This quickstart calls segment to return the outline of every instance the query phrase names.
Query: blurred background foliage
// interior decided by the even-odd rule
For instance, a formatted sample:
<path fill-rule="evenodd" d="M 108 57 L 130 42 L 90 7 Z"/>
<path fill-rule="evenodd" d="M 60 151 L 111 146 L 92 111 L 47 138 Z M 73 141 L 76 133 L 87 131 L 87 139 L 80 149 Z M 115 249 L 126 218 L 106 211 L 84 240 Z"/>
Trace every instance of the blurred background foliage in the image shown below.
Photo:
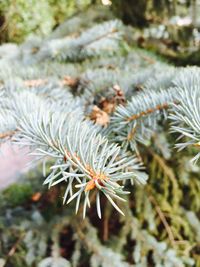
<path fill-rule="evenodd" d="M 35 34 L 43 37 L 47 35 L 57 26 L 61 23 L 68 17 L 81 10 L 87 7 L 93 1 L 89 0 L 74 1 L 72 0 L 44 0 L 40 1 L 36 0 L 2 0 L 0 3 L 0 41 L 3 42 L 9 41 L 10 42 L 16 42 L 18 43 L 24 41 L 25 38 L 30 35 Z"/>
<path fill-rule="evenodd" d="M 40 1 L 34 0 L 0 0 L 0 43 L 9 42 L 21 43 L 31 36 L 45 37 L 54 29 L 68 18 L 78 13 L 82 13 L 87 9 L 103 5 L 107 8 L 105 10 L 118 17 L 126 24 L 132 25 L 134 29 L 132 38 L 137 46 L 148 49 L 165 56 L 177 65 L 195 64 L 199 65 L 198 59 L 200 55 L 199 49 L 200 33 L 200 2 L 196 0 L 111 0 L 44 0 Z"/>

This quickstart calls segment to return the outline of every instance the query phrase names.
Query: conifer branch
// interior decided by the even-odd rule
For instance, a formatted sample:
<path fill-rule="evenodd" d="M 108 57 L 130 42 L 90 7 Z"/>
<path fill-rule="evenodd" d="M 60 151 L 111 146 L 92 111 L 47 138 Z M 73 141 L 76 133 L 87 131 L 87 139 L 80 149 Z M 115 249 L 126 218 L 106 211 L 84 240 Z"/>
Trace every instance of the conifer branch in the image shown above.
<path fill-rule="evenodd" d="M 121 105 L 117 107 L 115 112 L 111 118 L 111 122 L 109 128 L 109 133 L 114 136 L 113 140 L 120 141 L 122 146 L 126 147 L 130 145 L 133 150 L 137 150 L 136 142 L 140 142 L 144 144 L 148 142 L 152 135 L 154 131 L 156 131 L 159 119 L 163 116 L 167 118 L 166 110 L 168 110 L 172 103 L 176 103 L 176 91 L 173 87 L 172 89 L 155 91 L 146 89 L 132 97 L 131 101 L 130 101 L 124 106 Z"/>
<path fill-rule="evenodd" d="M 160 111 L 166 109 L 170 108 L 169 107 L 169 104 L 168 103 L 164 103 L 161 105 L 159 105 L 154 108 L 148 109 L 144 111 L 140 112 L 142 113 L 136 114 L 126 118 L 126 120 L 130 122 L 131 121 L 136 120 L 144 116 L 151 115 L 149 114 L 153 113 L 157 111 Z"/>
<path fill-rule="evenodd" d="M 188 146 L 193 146 L 198 147 L 200 140 L 200 92 L 199 88 L 200 84 L 200 70 L 195 67 L 189 67 L 181 71 L 179 75 L 175 80 L 174 83 L 179 91 L 177 97 L 179 101 L 178 105 L 173 104 L 169 118 L 171 119 L 172 123 L 172 132 L 176 132 L 180 134 L 180 138 L 184 137 L 185 140 L 183 142 L 179 142 L 176 146 L 179 150 L 181 150 Z M 198 160 L 200 156 L 199 151 L 193 159 L 194 163 Z"/>

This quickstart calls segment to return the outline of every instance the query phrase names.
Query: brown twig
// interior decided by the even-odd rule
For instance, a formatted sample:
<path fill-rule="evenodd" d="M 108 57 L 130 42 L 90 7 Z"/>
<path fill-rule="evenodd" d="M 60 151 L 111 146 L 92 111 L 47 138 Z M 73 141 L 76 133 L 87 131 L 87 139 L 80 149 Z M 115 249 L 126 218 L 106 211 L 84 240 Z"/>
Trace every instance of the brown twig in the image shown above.
<path fill-rule="evenodd" d="M 9 138 L 13 136 L 16 132 L 16 129 L 15 131 L 13 130 L 14 131 L 9 131 L 2 133 L 0 133 L 0 139 Z"/>
<path fill-rule="evenodd" d="M 137 114 L 131 115 L 133 116 L 127 117 L 127 119 L 125 120 L 130 121 L 135 120 L 147 115 L 151 114 L 152 113 L 160 110 L 169 108 L 169 107 L 168 103 L 165 103 L 161 105 L 157 105 L 155 108 L 149 109 L 148 109 L 145 111 L 143 111 Z"/>
<path fill-rule="evenodd" d="M 106 201 L 104 208 L 104 212 L 103 225 L 103 240 L 105 243 L 108 239 L 109 235 L 109 220 L 111 209 L 110 211 L 110 206 L 108 204 L 107 198 Z"/>
<path fill-rule="evenodd" d="M 21 235 L 17 240 L 8 253 L 5 261 L 2 267 L 6 266 L 7 263 L 9 258 L 13 256 L 15 253 L 18 246 L 23 239 L 25 235 L 25 233 Z"/>
<path fill-rule="evenodd" d="M 151 202 L 155 207 L 156 211 L 158 214 L 165 228 L 172 246 L 174 246 L 176 242 L 171 228 L 166 219 L 160 207 L 157 203 L 155 199 L 151 194 L 149 197 L 148 197 Z"/>
<path fill-rule="evenodd" d="M 129 132 L 127 136 L 127 140 L 130 141 L 133 139 L 136 133 L 137 125 L 136 126 L 132 128 L 130 132 Z"/>
<path fill-rule="evenodd" d="M 114 33 L 118 31 L 118 30 L 114 28 L 112 29 L 104 34 L 103 34 L 100 36 L 99 36 L 93 40 L 88 41 L 86 44 L 80 46 L 81 50 L 82 49 L 86 46 L 90 46 L 89 45 L 102 39 L 105 37 L 109 36 L 109 35 Z"/>
<path fill-rule="evenodd" d="M 155 199 L 151 194 L 148 199 L 154 204 L 156 211 L 158 214 L 165 228 L 172 246 L 179 245 L 184 245 L 188 243 L 188 241 L 184 240 L 175 240 L 173 232 L 170 226 L 167 221 L 165 216 L 161 209 L 157 203 Z"/>

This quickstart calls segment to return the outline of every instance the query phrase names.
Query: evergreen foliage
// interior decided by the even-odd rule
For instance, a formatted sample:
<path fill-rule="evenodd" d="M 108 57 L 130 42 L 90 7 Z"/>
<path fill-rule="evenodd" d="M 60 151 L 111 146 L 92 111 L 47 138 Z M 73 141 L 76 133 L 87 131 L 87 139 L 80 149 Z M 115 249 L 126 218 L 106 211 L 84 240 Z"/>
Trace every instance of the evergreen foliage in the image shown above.
<path fill-rule="evenodd" d="M 36 34 L 43 37 L 51 33 L 52 29 L 61 23 L 68 17 L 72 16 L 77 10 L 81 10 L 87 8 L 91 4 L 90 0 L 73 1 L 71 0 L 66 1 L 64 0 L 44 0 L 40 2 L 36 0 L 29 0 L 25 1 L 21 0 L 8 0 L 4 1 L 0 1 L 0 18 L 1 20 L 0 25 L 1 35 L 0 40 L 1 42 L 6 41 L 19 43 L 23 41 L 31 35 Z"/>
<path fill-rule="evenodd" d="M 50 189 L 59 188 L 52 201 L 46 201 L 49 211 L 42 215 L 35 203 L 30 209 L 18 211 L 13 207 L 1 220 L 1 230 L 8 221 L 12 230 L 20 235 L 19 243 L 22 239 L 24 245 L 20 245 L 18 262 L 8 257 L 6 261 L 17 266 L 81 266 L 82 253 L 88 260 L 91 267 L 170 266 L 174 267 L 191 266 L 200 266 L 199 249 L 199 230 L 200 192 L 199 167 L 191 162 L 192 156 L 196 161 L 200 156 L 198 151 L 200 139 L 200 120 L 199 69 L 192 67 L 176 69 L 147 52 L 128 46 L 128 29 L 117 19 L 98 24 L 94 21 L 91 28 L 91 21 L 85 22 L 83 32 L 68 33 L 67 37 L 63 34 L 64 28 L 57 29 L 50 37 L 43 40 L 31 40 L 21 45 L 11 54 L 5 53 L 0 60 L 0 138 L 2 143 L 9 139 L 22 146 L 27 146 L 34 157 L 33 168 L 42 162 L 43 166 L 44 182 Z M 71 240 L 74 248 L 72 255 L 64 256 L 68 259 L 63 259 L 59 249 L 59 236 L 65 226 L 72 235 Z M 60 193 L 63 198 L 63 203 L 70 203 L 69 207 L 61 206 L 59 214 L 53 211 L 53 205 L 60 205 Z M 97 216 L 103 219 L 104 237 L 99 239 L 99 230 Z M 50 230 L 52 234 L 51 256 L 46 254 Z M 172 154 L 172 148 L 175 144 L 180 149 L 188 147 L 188 151 Z M 0 246 L 5 252 L 7 242 L 5 233 L 3 233 Z M 17 220 L 19 213 L 24 222 L 17 228 L 13 222 Z M 108 222 L 116 223 L 117 233 L 113 232 Z M 185 193 L 192 203 L 188 203 L 183 197 Z M 171 169 L 172 161 L 176 159 L 176 166 Z M 174 141 L 179 134 L 183 141 Z M 96 202 L 97 214 L 92 211 Z M 73 23 L 80 25 L 80 21 L 74 19 Z M 115 212 L 112 206 L 121 214 Z"/>

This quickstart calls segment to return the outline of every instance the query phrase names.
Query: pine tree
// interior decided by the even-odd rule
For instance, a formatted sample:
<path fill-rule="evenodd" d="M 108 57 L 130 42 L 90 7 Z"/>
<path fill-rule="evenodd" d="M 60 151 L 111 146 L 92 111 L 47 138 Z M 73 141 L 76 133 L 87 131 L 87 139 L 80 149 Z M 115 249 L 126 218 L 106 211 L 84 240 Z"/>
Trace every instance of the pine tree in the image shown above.
<path fill-rule="evenodd" d="M 57 266 L 67 266 L 66 260 L 61 258 L 57 246 L 57 235 L 64 224 L 73 227 L 75 247 L 71 260 L 72 266 L 80 266 L 82 245 L 90 257 L 90 265 L 94 267 L 131 266 L 149 266 L 150 262 L 156 266 L 200 266 L 199 255 L 192 248 L 198 248 L 199 237 L 198 224 L 200 183 L 193 163 L 189 163 L 189 156 L 194 163 L 199 159 L 200 135 L 200 71 L 198 67 L 175 68 L 150 53 L 131 47 L 127 41 L 129 32 L 125 26 L 118 20 L 107 21 L 87 28 L 86 18 L 77 19 L 78 26 L 84 22 L 84 31 L 71 34 L 69 30 L 70 20 L 65 23 L 65 27 L 60 27 L 50 37 L 43 40 L 32 39 L 21 45 L 12 53 L 1 53 L 0 70 L 1 89 L 0 94 L 0 141 L 4 142 L 9 139 L 21 146 L 27 146 L 34 157 L 33 169 L 43 162 L 44 184 L 50 188 L 61 185 L 66 189 L 62 195 L 64 205 L 71 202 L 77 214 L 69 213 L 59 223 L 55 217 L 49 224 L 45 239 L 52 225 L 59 224 L 54 234 L 54 252 L 51 257 L 40 262 L 41 267 L 48 266 L 57 258 Z M 107 223 L 114 216 L 115 220 L 122 225 L 116 238 L 111 237 L 112 243 L 109 248 L 108 235 L 104 231 L 104 241 L 100 241 L 95 227 L 91 222 L 91 218 L 87 213 L 96 206 L 97 216 Z M 182 189 L 190 190 L 193 208 L 184 202 Z M 174 170 L 169 166 L 170 158 L 176 159 L 178 167 Z M 32 233 L 24 239 L 27 246 L 33 239 Z M 135 244 L 127 249 L 126 245 L 127 240 L 134 240 Z M 188 147 L 188 155 L 185 151 L 178 153 L 174 145 L 181 150 Z M 40 218 L 39 227 L 45 226 L 44 220 Z M 121 214 L 115 213 L 108 202 Z M 192 172 L 194 176 L 193 181 L 188 180 Z M 77 21 L 72 17 L 73 25 Z M 184 173 L 183 177 L 177 172 Z M 84 220 L 80 219 L 82 213 Z M 37 241 L 31 245 L 36 246 Z M 189 169 L 186 164 L 191 164 Z"/>

